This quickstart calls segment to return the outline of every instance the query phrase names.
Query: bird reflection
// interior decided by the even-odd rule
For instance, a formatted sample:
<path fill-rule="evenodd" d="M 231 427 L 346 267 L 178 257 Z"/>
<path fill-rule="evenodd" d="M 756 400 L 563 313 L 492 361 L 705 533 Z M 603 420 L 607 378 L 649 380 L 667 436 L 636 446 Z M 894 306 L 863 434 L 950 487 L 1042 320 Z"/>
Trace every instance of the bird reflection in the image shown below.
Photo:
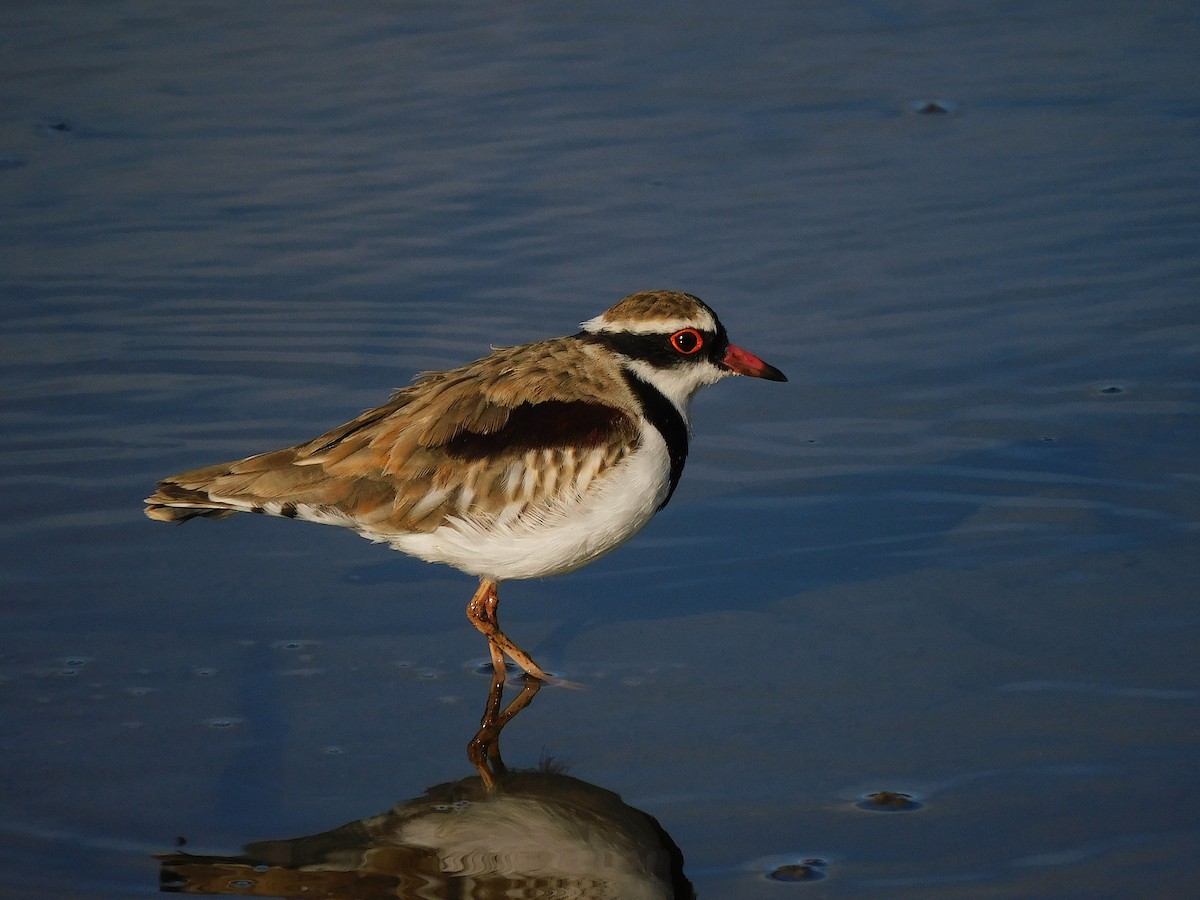
<path fill-rule="evenodd" d="M 542 684 L 526 676 L 520 693 L 503 709 L 504 678 L 494 675 L 480 729 L 468 744 L 467 755 L 479 774 L 432 787 L 422 796 L 396 805 L 392 810 L 315 835 L 247 844 L 243 855 L 213 856 L 178 852 L 160 855 L 160 889 L 165 892 L 299 898 L 523 898 L 577 898 L 581 900 L 661 900 L 696 896 L 682 871 L 682 853 L 654 818 L 625 804 L 617 794 L 567 775 L 546 763 L 536 770 L 509 770 L 501 758 L 499 740 L 502 729 L 531 702 Z"/>

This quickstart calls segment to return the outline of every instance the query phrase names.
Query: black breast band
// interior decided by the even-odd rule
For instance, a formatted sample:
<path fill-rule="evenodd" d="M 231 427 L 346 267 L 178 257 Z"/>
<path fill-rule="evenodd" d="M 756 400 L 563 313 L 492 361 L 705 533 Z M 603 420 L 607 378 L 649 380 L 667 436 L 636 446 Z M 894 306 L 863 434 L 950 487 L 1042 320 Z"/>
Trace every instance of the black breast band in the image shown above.
<path fill-rule="evenodd" d="M 662 436 L 666 444 L 670 461 L 669 489 L 666 496 L 658 508 L 660 510 L 666 506 L 674 492 L 682 472 L 687 457 L 689 440 L 688 429 L 683 417 L 671 401 L 659 390 L 630 369 L 623 366 L 622 370 L 629 386 L 639 401 L 644 416 Z"/>

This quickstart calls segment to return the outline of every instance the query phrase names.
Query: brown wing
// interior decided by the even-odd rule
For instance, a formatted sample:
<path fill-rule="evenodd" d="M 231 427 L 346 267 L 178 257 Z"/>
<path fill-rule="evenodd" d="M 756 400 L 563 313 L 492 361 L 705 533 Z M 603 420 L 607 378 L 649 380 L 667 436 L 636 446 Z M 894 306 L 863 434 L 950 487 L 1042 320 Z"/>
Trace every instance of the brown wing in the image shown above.
<path fill-rule="evenodd" d="M 198 516 L 220 517 L 238 510 L 337 522 L 381 534 L 433 530 L 451 516 L 471 515 L 483 518 L 538 507 L 584 489 L 637 446 L 638 431 L 626 385 L 597 362 L 593 349 L 569 338 L 502 350 L 457 370 L 427 375 L 411 387 L 396 392 L 389 402 L 307 443 L 234 462 L 195 470 L 164 480 L 148 502 L 147 515 L 172 522 Z"/>

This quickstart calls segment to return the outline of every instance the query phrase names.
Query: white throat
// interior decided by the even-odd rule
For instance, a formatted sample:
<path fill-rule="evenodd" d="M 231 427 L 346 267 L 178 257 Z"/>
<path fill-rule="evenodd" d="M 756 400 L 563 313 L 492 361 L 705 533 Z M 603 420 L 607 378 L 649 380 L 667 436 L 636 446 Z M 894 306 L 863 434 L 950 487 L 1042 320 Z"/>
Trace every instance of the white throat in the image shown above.
<path fill-rule="evenodd" d="M 664 369 L 653 366 L 641 360 L 624 358 L 622 364 L 644 381 L 651 385 L 664 395 L 678 411 L 690 429 L 690 406 L 692 398 L 699 388 L 717 382 L 731 373 L 710 364 L 697 364 Z"/>

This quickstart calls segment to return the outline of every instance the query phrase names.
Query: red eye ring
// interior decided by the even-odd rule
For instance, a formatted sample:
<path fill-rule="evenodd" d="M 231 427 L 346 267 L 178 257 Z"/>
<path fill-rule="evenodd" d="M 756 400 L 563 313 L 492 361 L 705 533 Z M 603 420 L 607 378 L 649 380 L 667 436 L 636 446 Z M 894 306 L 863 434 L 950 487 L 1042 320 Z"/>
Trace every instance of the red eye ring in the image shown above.
<path fill-rule="evenodd" d="M 704 345 L 704 338 L 701 332 L 693 328 L 686 328 L 678 331 L 670 336 L 671 346 L 678 352 L 684 355 L 692 355 L 699 351 Z"/>

